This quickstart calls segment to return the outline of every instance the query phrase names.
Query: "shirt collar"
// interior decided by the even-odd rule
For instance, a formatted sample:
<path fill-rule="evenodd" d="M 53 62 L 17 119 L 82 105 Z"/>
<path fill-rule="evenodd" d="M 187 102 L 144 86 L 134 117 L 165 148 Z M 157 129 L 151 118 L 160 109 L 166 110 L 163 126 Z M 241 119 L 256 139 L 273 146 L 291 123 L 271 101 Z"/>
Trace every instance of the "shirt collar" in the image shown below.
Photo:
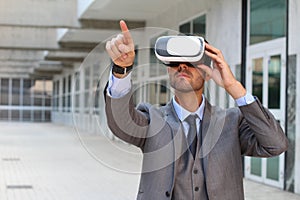
<path fill-rule="evenodd" d="M 192 114 L 196 114 L 200 119 L 201 121 L 203 118 L 205 103 L 205 98 L 203 94 L 202 96 L 202 102 L 198 109 L 194 112 L 193 113 L 185 109 L 176 102 L 175 97 L 175 95 L 172 99 L 172 102 L 176 113 L 178 117 L 181 120 L 179 121 L 184 121 L 184 120 L 188 115 Z"/>

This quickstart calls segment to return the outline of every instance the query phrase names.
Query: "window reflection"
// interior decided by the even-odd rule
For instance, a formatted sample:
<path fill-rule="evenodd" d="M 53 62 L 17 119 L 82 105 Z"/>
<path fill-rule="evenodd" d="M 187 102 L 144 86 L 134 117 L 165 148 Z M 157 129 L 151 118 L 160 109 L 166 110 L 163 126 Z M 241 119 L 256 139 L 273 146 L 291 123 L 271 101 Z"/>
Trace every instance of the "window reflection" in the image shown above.
<path fill-rule="evenodd" d="M 281 63 L 281 59 L 280 55 L 275 55 L 277 56 L 271 56 L 269 63 L 268 70 L 268 76 L 269 74 L 268 81 L 268 107 L 271 108 L 280 108 L 280 80 L 281 72 L 280 74 Z"/>
<path fill-rule="evenodd" d="M 286 36 L 286 0 L 251 0 L 250 3 L 250 44 L 253 44 L 274 39 Z"/>
<path fill-rule="evenodd" d="M 181 33 L 188 34 L 194 34 L 199 35 L 205 37 L 206 31 L 206 15 L 202 15 L 202 16 L 197 17 L 192 20 L 185 23 L 179 26 L 179 30 Z"/>
<path fill-rule="evenodd" d="M 253 63 L 252 80 L 252 94 L 255 96 L 263 103 L 262 93 L 263 87 L 263 58 L 256 58 L 258 59 L 253 59 Z"/>
<path fill-rule="evenodd" d="M 57 90 L 58 86 L 53 87 L 51 80 L 41 80 L 18 78 L 0 78 L 0 120 L 11 121 L 51 121 L 51 99 L 53 94 L 52 89 Z"/>

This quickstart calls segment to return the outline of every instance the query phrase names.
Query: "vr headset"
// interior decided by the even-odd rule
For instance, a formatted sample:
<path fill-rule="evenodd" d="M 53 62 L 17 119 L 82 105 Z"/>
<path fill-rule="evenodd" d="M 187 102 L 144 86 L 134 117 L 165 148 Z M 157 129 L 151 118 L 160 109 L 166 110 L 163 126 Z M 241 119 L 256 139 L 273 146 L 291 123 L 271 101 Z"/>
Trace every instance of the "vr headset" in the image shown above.
<path fill-rule="evenodd" d="M 178 66 L 179 63 L 189 63 L 189 66 L 194 66 L 198 64 L 204 64 L 210 67 L 211 63 L 211 59 L 205 53 L 205 41 L 203 37 L 195 36 L 162 36 L 157 39 L 155 45 L 155 54 L 158 59 L 163 63 L 168 66 Z"/>

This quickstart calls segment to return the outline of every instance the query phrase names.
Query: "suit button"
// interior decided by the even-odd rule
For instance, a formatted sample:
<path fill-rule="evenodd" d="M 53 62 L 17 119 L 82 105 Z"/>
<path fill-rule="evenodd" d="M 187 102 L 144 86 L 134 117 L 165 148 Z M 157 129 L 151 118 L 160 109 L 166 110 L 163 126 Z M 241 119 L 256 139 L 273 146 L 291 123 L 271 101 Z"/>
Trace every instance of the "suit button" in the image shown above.
<path fill-rule="evenodd" d="M 196 192 L 199 191 L 199 187 L 195 187 L 194 189 Z"/>
<path fill-rule="evenodd" d="M 198 173 L 198 170 L 196 169 L 194 169 L 193 173 L 196 174 Z"/>
<path fill-rule="evenodd" d="M 170 197 L 170 192 L 168 191 L 166 191 L 165 195 L 168 197 Z"/>

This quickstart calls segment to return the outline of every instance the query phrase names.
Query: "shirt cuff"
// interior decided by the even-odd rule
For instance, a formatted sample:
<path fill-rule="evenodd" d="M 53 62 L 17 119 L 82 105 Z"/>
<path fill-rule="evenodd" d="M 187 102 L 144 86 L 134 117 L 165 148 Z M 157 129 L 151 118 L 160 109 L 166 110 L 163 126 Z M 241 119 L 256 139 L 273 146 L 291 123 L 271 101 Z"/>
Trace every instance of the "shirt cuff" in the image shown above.
<path fill-rule="evenodd" d="M 109 81 L 107 89 L 107 95 L 113 98 L 120 98 L 124 96 L 130 92 L 131 88 L 131 72 L 129 72 L 127 76 L 123 78 L 120 79 L 116 77 L 112 74 L 112 70 L 111 69 L 109 76 Z"/>
<path fill-rule="evenodd" d="M 254 96 L 248 93 L 246 95 L 235 100 L 238 106 L 242 106 L 250 104 L 254 102 L 255 100 Z"/>

